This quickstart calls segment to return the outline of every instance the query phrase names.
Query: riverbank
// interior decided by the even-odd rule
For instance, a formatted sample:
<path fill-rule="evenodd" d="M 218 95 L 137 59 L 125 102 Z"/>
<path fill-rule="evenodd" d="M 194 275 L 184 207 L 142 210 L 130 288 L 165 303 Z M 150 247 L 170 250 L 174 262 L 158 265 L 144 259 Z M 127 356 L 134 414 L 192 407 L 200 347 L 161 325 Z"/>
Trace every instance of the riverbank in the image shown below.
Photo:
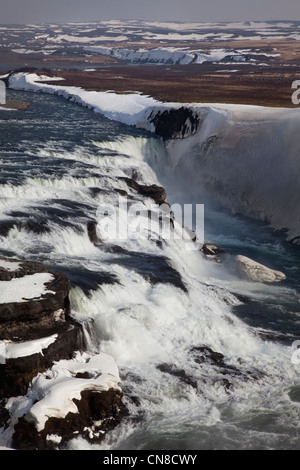
<path fill-rule="evenodd" d="M 12 99 L 8 98 L 5 104 L 1 104 L 1 108 L 19 110 L 27 110 L 30 105 L 30 102 L 27 102 L 22 100 Z"/>

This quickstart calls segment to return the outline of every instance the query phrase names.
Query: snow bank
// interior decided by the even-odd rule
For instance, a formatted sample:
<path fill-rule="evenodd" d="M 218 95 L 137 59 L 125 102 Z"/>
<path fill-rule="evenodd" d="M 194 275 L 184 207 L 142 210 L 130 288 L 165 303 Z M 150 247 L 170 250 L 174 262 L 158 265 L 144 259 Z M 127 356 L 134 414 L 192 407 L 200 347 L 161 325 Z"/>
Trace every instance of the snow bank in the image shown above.
<path fill-rule="evenodd" d="M 74 359 L 70 360 L 62 360 L 56 363 L 53 367 L 42 374 L 40 374 L 32 381 L 32 385 L 28 392 L 26 397 L 11 398 L 8 402 L 6 406 L 12 417 L 12 423 L 16 422 L 18 418 L 25 415 L 26 421 L 34 423 L 38 432 L 43 430 L 48 419 L 52 417 L 61 418 L 65 418 L 68 413 L 78 413 L 78 409 L 73 399 L 81 400 L 81 391 L 87 390 L 91 390 L 99 392 L 111 389 L 121 391 L 119 386 L 120 380 L 117 365 L 112 357 L 104 353 L 97 354 L 92 356 L 86 353 L 78 353 Z M 84 374 L 91 378 L 79 378 L 76 374 Z"/>
<path fill-rule="evenodd" d="M 47 348 L 56 341 L 58 335 L 56 334 L 47 337 L 38 339 L 19 343 L 15 343 L 8 341 L 0 341 L 0 345 L 4 346 L 5 352 L 5 359 L 15 359 L 21 357 L 27 357 L 39 353 L 43 354 L 43 349 Z"/>
<path fill-rule="evenodd" d="M 14 261 L 9 261 L 0 259 L 0 268 L 2 268 L 8 271 L 14 271 L 18 270 L 22 263 Z"/>
<path fill-rule="evenodd" d="M 214 128 L 218 127 L 220 116 L 225 116 L 228 122 L 244 120 L 256 121 L 277 120 L 288 113 L 292 117 L 296 117 L 300 116 L 300 109 L 271 108 L 259 106 L 233 104 L 213 103 L 164 103 L 156 100 L 149 96 L 145 96 L 138 93 L 126 94 L 125 95 L 114 93 L 87 91 L 79 87 L 47 84 L 42 82 L 54 80 L 58 80 L 59 77 L 51 78 L 31 73 L 14 73 L 9 79 L 9 85 L 11 89 L 47 93 L 60 95 L 77 103 L 92 109 L 110 119 L 154 131 L 154 127 L 149 122 L 149 116 L 164 110 L 178 108 L 186 106 L 201 114 L 204 108 L 211 110 L 209 126 Z M 209 122 L 205 122 L 206 128 Z"/>
<path fill-rule="evenodd" d="M 35 299 L 39 299 L 47 293 L 51 293 L 55 294 L 55 292 L 47 290 L 45 284 L 51 282 L 54 278 L 53 274 L 47 273 L 36 273 L 31 275 L 27 275 L 21 278 L 15 278 L 9 281 L 1 281 L 0 304 L 10 303 L 15 302 L 27 302 Z"/>
<path fill-rule="evenodd" d="M 41 80 L 39 76 L 35 74 L 17 73 L 11 76 L 9 80 L 10 87 L 16 90 L 37 91 L 60 95 L 77 103 L 92 109 L 96 112 L 98 112 L 111 119 L 131 125 L 145 124 L 147 122 L 144 116 L 145 111 L 150 107 L 156 106 L 160 103 L 148 96 L 143 96 L 137 93 L 122 95 L 114 93 L 99 92 L 87 91 L 79 87 L 71 87 L 39 83 Z M 41 79 L 45 82 L 45 76 Z"/>

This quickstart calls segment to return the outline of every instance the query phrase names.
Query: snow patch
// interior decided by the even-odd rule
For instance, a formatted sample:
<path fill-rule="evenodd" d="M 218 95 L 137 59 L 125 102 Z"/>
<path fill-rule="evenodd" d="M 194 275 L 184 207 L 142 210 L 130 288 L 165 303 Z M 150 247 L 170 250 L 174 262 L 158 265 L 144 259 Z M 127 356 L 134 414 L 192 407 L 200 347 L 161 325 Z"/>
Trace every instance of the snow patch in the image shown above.
<path fill-rule="evenodd" d="M 159 102 L 148 96 L 145 96 L 135 93 L 123 95 L 114 93 L 87 91 L 78 87 L 69 87 L 63 86 L 37 83 L 41 81 L 41 77 L 35 74 L 17 73 L 11 76 L 9 80 L 10 87 L 17 90 L 35 91 L 42 91 L 48 93 L 61 95 L 77 103 L 92 109 L 96 112 L 98 112 L 111 119 L 131 125 L 136 125 L 145 121 L 144 113 L 149 107 L 156 106 Z M 48 80 L 45 76 L 43 80 Z"/>
<path fill-rule="evenodd" d="M 53 367 L 42 374 L 38 374 L 33 380 L 26 397 L 11 398 L 8 402 L 6 406 L 12 417 L 12 423 L 16 421 L 19 417 L 24 416 L 27 421 L 34 424 L 38 432 L 43 430 L 48 419 L 52 417 L 61 418 L 65 418 L 68 413 L 78 413 L 78 409 L 73 399 L 81 400 L 81 391 L 90 390 L 100 392 L 112 389 L 119 391 L 121 390 L 119 386 L 120 380 L 117 366 L 113 358 L 102 352 L 93 356 L 86 353 L 78 353 L 74 359 L 58 361 Z M 78 378 L 76 374 L 82 374 L 89 375 L 90 379 L 82 378 Z M 55 439 L 52 435 L 49 439 Z"/>
<path fill-rule="evenodd" d="M 49 345 L 55 342 L 58 336 L 59 335 L 55 334 L 48 337 L 42 338 L 35 340 L 18 343 L 14 342 L 6 341 L 0 341 L 0 343 L 5 349 L 5 359 L 15 359 L 21 357 L 27 357 L 39 353 L 43 354 L 43 349 L 48 349 Z"/>
<path fill-rule="evenodd" d="M 21 263 L 19 262 L 11 261 L 1 260 L 0 258 L 0 268 L 3 268 L 8 271 L 16 271 L 21 265 Z"/>
<path fill-rule="evenodd" d="M 31 275 L 27 275 L 21 278 L 15 278 L 9 281 L 1 281 L 0 304 L 10 303 L 15 302 L 27 302 L 31 300 L 35 300 L 39 299 L 48 293 L 54 294 L 56 292 L 50 291 L 46 288 L 45 284 L 51 282 L 54 278 L 53 274 L 47 273 L 36 273 Z"/>

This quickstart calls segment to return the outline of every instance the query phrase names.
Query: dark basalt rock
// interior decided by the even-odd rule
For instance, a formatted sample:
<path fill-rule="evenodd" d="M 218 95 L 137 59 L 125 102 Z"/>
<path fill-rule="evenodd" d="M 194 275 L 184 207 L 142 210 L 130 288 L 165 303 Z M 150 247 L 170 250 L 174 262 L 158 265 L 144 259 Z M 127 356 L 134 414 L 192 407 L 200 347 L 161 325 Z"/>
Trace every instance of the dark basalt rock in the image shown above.
<path fill-rule="evenodd" d="M 218 372 L 222 375 L 234 377 L 237 376 L 244 379 L 245 381 L 252 380 L 258 380 L 263 377 L 263 373 L 255 369 L 250 369 L 242 370 L 235 366 L 225 363 L 225 356 L 221 353 L 217 352 L 206 346 L 200 346 L 198 347 L 192 347 L 191 352 L 194 357 L 195 363 L 200 364 L 207 363 L 218 368 Z M 226 389 L 230 389 L 231 385 L 228 379 L 223 379 L 222 382 Z M 240 360 L 240 364 L 242 365 L 244 361 Z"/>
<path fill-rule="evenodd" d="M 137 252 L 128 252 L 119 257 L 115 257 L 114 262 L 120 265 L 129 267 L 142 276 L 153 285 L 160 283 L 165 284 L 170 284 L 180 289 L 184 292 L 187 292 L 188 290 L 181 277 L 180 273 L 170 265 L 168 258 L 164 256 L 160 256 Z"/>
<path fill-rule="evenodd" d="M 95 245 L 101 245 L 102 241 L 99 238 L 97 234 L 97 222 L 95 221 L 89 221 L 87 224 L 87 228 L 88 236 L 91 242 Z"/>
<path fill-rule="evenodd" d="M 158 112 L 154 117 L 150 117 L 149 121 L 154 124 L 155 128 L 155 133 L 160 136 L 165 140 L 177 138 L 183 138 L 193 134 L 199 129 L 200 121 L 198 116 L 190 109 L 184 107 L 180 107 L 182 108 L 166 110 L 162 112 Z"/>
<path fill-rule="evenodd" d="M 116 188 L 113 190 L 121 196 L 128 199 L 129 200 L 134 200 L 134 196 L 129 194 L 128 192 L 122 189 Z M 128 179 L 130 179 L 129 177 Z"/>
<path fill-rule="evenodd" d="M 212 256 L 216 255 L 220 253 L 224 253 L 224 250 L 214 245 L 208 245 L 204 244 L 201 249 L 201 250 L 205 255 Z"/>
<path fill-rule="evenodd" d="M 83 348 L 83 338 L 81 325 L 76 323 L 72 324 L 68 321 L 67 323 L 61 324 L 54 330 L 57 335 L 57 339 L 40 353 L 33 354 L 29 356 L 6 359 L 5 364 L 0 364 L 0 397 L 8 397 L 12 396 L 25 395 L 29 385 L 32 380 L 39 372 L 43 372 L 56 361 L 63 359 L 71 359 L 75 351 L 79 350 Z M 41 326 L 40 334 L 43 331 Z"/>
<path fill-rule="evenodd" d="M 295 237 L 290 240 L 291 242 L 292 243 L 298 245 L 300 245 L 300 236 L 297 236 Z"/>
<path fill-rule="evenodd" d="M 65 274 L 50 271 L 41 263 L 0 257 L 0 293 L 2 281 L 11 282 L 15 279 L 39 273 L 51 273 L 52 279 L 45 284 L 46 292 L 34 299 L 20 302 L 0 303 L 0 341 L 6 346 L 6 357 L 1 349 L 0 364 L 0 426 L 10 426 L 10 415 L 5 408 L 5 404 L 10 397 L 16 397 L 26 395 L 30 384 L 39 372 L 43 373 L 61 359 L 73 359 L 76 351 L 90 351 L 94 331 L 92 320 L 88 320 L 84 323 L 77 321 L 71 317 L 69 297 L 70 282 Z M 57 443 L 46 437 L 50 434 L 59 435 L 60 445 L 64 445 L 68 440 L 80 434 L 90 440 L 101 440 L 107 430 L 111 429 L 119 423 L 126 410 L 122 402 L 122 394 L 119 388 L 101 392 L 95 390 L 92 385 L 81 393 L 81 399 L 75 402 L 79 413 L 70 413 L 64 418 L 49 418 L 43 431 L 38 432 L 33 424 L 26 421 L 26 416 L 19 418 L 14 428 L 13 447 L 19 449 L 46 449 L 57 448 Z M 9 354 L 11 342 L 15 345 L 47 339 L 43 348 L 27 356 L 18 352 L 18 357 Z M 17 263 L 14 271 L 12 263 Z"/>
<path fill-rule="evenodd" d="M 30 261 L 22 261 L 15 259 L 0 257 L 0 260 L 11 262 L 21 263 L 20 267 L 14 271 L 10 271 L 0 266 L 0 281 L 10 281 L 11 279 L 23 277 L 23 276 L 38 273 L 44 272 L 48 272 L 44 265 L 42 263 Z"/>
<path fill-rule="evenodd" d="M 38 299 L 30 300 L 24 302 L 0 304 L 0 338 L 2 335 L 2 328 L 7 322 L 24 321 L 28 322 L 35 320 L 39 320 L 44 316 L 48 315 L 62 308 L 66 309 L 68 306 L 69 280 L 62 274 L 56 273 L 52 273 L 54 278 L 51 282 L 44 284 L 50 292 L 48 292 Z M 1 339 L 10 339 L 5 337 Z"/>
<path fill-rule="evenodd" d="M 64 419 L 52 417 L 47 420 L 45 428 L 38 433 L 33 423 L 29 423 L 25 418 L 21 418 L 15 426 L 15 433 L 13 437 L 13 446 L 18 449 L 23 450 L 42 450 L 63 449 L 67 442 L 73 438 L 78 437 L 79 432 L 88 442 L 98 443 L 103 439 L 107 431 L 112 429 L 121 422 L 122 418 L 127 414 L 127 410 L 121 401 L 123 395 L 115 390 L 111 389 L 107 391 L 99 392 L 88 390 L 81 392 L 81 400 L 74 400 L 78 409 L 78 413 L 68 413 Z M 50 436 L 54 435 L 60 439 L 59 443 L 51 441 Z"/>
<path fill-rule="evenodd" d="M 183 383 L 187 385 L 189 385 L 196 389 L 197 389 L 197 383 L 195 379 L 186 374 L 185 370 L 181 369 L 178 369 L 175 365 L 164 363 L 157 366 L 157 369 L 164 373 L 167 373 L 176 377 Z"/>
<path fill-rule="evenodd" d="M 127 251 L 126 249 L 118 245 L 106 243 L 103 243 L 98 236 L 97 231 L 97 222 L 95 221 L 89 221 L 87 224 L 87 229 L 89 240 L 97 247 L 108 253 L 126 253 Z"/>
<path fill-rule="evenodd" d="M 197 353 L 196 356 L 195 361 L 198 363 L 208 362 L 212 363 L 216 365 L 225 367 L 226 366 L 224 362 L 224 355 L 218 352 L 213 351 L 211 348 L 205 346 L 202 346 L 198 347 L 194 347 L 191 352 Z"/>
<path fill-rule="evenodd" d="M 124 181 L 127 185 L 129 187 L 134 190 L 139 194 L 146 197 L 152 198 L 156 204 L 161 204 L 165 203 L 166 197 L 166 193 L 164 188 L 155 184 L 151 185 L 143 185 L 138 183 L 133 179 L 126 177 L 120 177 L 119 179 Z"/>
<path fill-rule="evenodd" d="M 11 341 L 17 344 L 57 335 L 57 339 L 40 353 L 33 354 L 29 356 L 13 358 L 6 358 L 5 363 L 0 365 L 0 397 L 8 397 L 26 393 L 29 383 L 36 374 L 45 370 L 56 360 L 71 358 L 74 352 L 82 348 L 83 336 L 82 325 L 72 319 L 70 315 L 69 296 L 70 282 L 65 275 L 58 273 L 51 273 L 53 277 L 51 281 L 45 284 L 47 291 L 38 298 L 22 302 L 0 303 L 0 341 Z M 16 270 L 10 270 L 0 267 L 0 289 L 2 281 L 9 281 L 38 273 L 45 273 L 49 271 L 42 263 L 12 259 L 6 259 L 2 257 L 0 260 L 19 263 Z"/>

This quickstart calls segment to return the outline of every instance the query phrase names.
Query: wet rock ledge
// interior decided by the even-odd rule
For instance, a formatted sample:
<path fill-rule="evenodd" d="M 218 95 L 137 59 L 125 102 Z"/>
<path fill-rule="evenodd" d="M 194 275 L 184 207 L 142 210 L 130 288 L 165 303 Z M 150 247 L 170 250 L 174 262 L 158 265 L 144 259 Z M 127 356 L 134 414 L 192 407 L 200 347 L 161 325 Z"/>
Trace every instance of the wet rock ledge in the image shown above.
<path fill-rule="evenodd" d="M 18 449 L 34 449 L 38 450 L 58 448 L 63 448 L 69 440 L 80 435 L 93 442 L 101 440 L 107 431 L 119 423 L 125 411 L 122 401 L 122 394 L 119 384 L 120 380 L 117 367 L 112 358 L 104 353 L 100 353 L 95 342 L 91 351 L 91 339 L 93 335 L 93 325 L 91 320 L 79 321 L 73 318 L 70 313 L 69 291 L 70 285 L 68 278 L 62 274 L 50 272 L 40 263 L 0 257 L 0 430 L 2 438 L 8 442 L 8 446 Z"/>

